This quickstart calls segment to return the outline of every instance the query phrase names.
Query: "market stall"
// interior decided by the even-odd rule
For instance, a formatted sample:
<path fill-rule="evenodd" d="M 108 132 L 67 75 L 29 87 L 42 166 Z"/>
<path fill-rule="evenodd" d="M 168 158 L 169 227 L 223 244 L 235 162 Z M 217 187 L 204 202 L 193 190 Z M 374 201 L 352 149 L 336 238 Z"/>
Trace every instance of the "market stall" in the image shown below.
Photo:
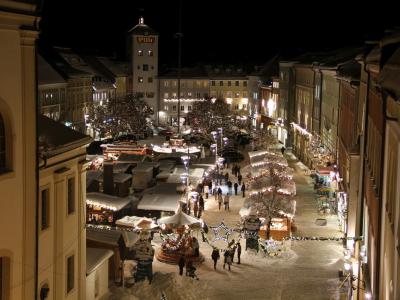
<path fill-rule="evenodd" d="M 274 240 L 282 240 L 287 237 L 290 237 L 291 233 L 291 222 L 290 218 L 286 217 L 282 217 L 278 218 L 272 218 L 270 228 L 270 237 Z M 259 232 L 260 237 L 264 239 L 267 239 L 267 233 L 268 227 L 266 223 L 265 225 L 261 226 Z"/>

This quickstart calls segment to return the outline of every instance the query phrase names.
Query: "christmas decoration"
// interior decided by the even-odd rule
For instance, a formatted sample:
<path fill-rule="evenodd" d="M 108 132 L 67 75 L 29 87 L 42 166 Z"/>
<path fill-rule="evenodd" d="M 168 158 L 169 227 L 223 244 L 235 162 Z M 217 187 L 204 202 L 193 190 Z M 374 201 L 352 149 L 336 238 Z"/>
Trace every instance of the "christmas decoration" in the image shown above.
<path fill-rule="evenodd" d="M 228 243 L 229 235 L 231 235 L 232 231 L 231 229 L 224 224 L 224 222 L 221 222 L 220 225 L 219 225 L 215 227 L 210 227 L 213 232 L 214 232 L 214 236 L 213 243 L 218 240 L 222 240 Z M 222 230 L 222 234 L 221 232 Z"/>

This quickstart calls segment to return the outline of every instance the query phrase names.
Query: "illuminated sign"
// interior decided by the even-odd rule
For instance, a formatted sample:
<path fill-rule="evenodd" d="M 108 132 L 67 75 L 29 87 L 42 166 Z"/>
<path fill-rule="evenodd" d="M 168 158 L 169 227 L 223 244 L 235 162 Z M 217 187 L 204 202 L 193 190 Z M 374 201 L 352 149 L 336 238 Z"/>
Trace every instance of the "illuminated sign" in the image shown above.
<path fill-rule="evenodd" d="M 155 39 L 155 37 L 143 36 L 138 36 L 137 38 L 137 42 L 140 43 L 154 43 Z"/>

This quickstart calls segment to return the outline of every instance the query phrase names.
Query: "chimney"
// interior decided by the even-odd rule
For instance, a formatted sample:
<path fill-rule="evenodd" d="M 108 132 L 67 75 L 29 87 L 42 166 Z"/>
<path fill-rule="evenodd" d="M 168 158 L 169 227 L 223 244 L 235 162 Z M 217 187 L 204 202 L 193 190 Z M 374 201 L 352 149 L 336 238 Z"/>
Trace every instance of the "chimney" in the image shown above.
<path fill-rule="evenodd" d="M 110 195 L 114 195 L 114 188 L 113 169 L 113 162 L 111 161 L 104 161 L 103 164 L 103 192 Z"/>

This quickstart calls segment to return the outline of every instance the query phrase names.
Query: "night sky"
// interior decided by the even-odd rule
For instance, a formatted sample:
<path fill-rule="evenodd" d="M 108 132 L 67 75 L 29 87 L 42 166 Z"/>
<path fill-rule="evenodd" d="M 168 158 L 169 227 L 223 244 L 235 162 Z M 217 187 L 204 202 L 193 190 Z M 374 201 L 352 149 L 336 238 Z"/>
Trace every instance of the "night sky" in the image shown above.
<path fill-rule="evenodd" d="M 189 65 L 203 62 L 216 63 L 263 63 L 270 57 L 278 53 L 290 55 L 309 50 L 321 50 L 361 43 L 366 39 L 379 38 L 384 30 L 400 24 L 394 4 L 387 5 L 380 0 L 378 7 L 364 7 L 367 2 L 361 2 L 356 5 L 349 0 L 345 2 L 327 1 L 310 2 L 298 1 L 294 4 L 290 1 L 223 1 L 217 0 L 189 1 L 182 1 L 183 65 Z M 85 52 L 109 55 L 116 52 L 121 58 L 125 52 L 126 32 L 137 23 L 140 15 L 144 15 L 145 23 L 160 33 L 160 64 L 175 65 L 177 58 L 177 40 L 173 37 L 178 30 L 179 0 L 147 1 L 120 0 L 106 1 L 83 0 L 44 0 L 41 25 L 41 39 L 53 45 L 69 47 Z"/>

